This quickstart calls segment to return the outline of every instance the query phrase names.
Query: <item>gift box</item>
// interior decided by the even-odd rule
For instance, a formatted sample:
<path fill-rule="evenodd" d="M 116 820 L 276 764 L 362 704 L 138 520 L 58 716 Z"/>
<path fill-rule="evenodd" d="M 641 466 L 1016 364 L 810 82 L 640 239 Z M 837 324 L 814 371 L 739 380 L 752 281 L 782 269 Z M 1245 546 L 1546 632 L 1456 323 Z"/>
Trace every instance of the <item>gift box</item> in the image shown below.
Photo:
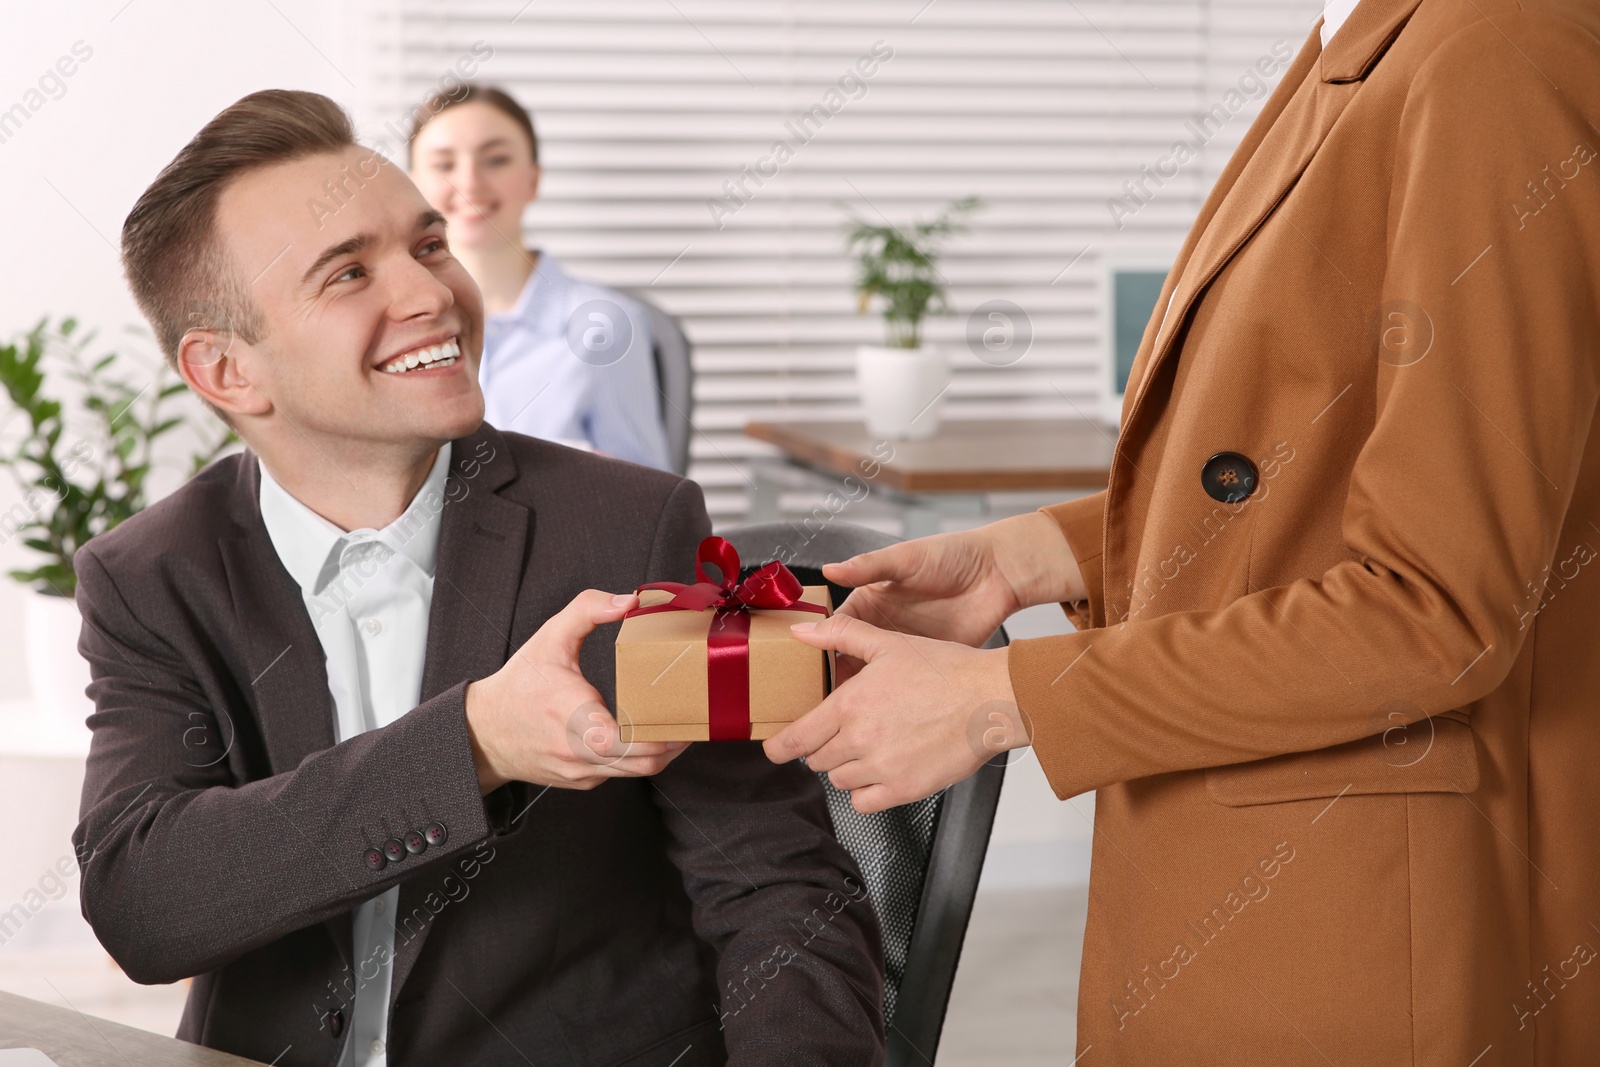
<path fill-rule="evenodd" d="M 697 583 L 653 583 L 639 588 L 640 606 L 625 617 L 615 643 L 617 717 L 623 742 L 734 740 L 764 740 L 818 705 L 831 689 L 832 654 L 797 641 L 789 631 L 793 623 L 819 620 L 832 612 L 828 586 L 804 586 L 780 562 L 769 562 L 741 582 L 739 556 L 725 539 L 712 537 L 701 543 L 696 566 Z M 713 581 L 705 570 L 708 563 L 720 571 L 721 578 Z"/>

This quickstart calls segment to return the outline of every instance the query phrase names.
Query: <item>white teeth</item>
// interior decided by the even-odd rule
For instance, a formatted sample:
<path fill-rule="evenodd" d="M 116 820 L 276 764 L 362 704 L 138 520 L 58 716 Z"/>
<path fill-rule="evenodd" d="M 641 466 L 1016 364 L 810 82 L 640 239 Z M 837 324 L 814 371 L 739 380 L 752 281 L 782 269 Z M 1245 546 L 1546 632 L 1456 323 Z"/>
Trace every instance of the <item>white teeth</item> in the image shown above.
<path fill-rule="evenodd" d="M 383 365 L 382 369 L 387 373 L 401 373 L 417 367 L 444 366 L 453 363 L 460 353 L 459 343 L 452 340 L 436 346 L 431 346 L 413 351 L 402 357 L 398 357 Z"/>

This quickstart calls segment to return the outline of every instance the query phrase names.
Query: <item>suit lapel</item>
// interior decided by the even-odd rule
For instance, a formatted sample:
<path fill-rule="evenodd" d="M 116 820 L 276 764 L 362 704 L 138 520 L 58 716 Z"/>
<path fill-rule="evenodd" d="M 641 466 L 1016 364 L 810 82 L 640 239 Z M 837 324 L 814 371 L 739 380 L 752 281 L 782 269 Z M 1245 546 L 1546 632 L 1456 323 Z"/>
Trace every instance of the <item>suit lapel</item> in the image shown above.
<path fill-rule="evenodd" d="M 1319 59 L 1320 75 L 1325 83 L 1363 80 L 1403 28 L 1419 4 L 1420 0 L 1362 0 L 1339 29 Z"/>
<path fill-rule="evenodd" d="M 1362 0 L 1324 52 L 1320 49 L 1320 21 L 1315 25 L 1292 64 L 1218 178 L 1189 233 L 1159 297 L 1158 307 L 1171 307 L 1161 319 L 1152 318 L 1129 377 L 1139 385 L 1127 401 L 1122 422 L 1123 438 L 1135 424 L 1147 389 L 1170 350 L 1179 327 L 1207 285 L 1277 207 L 1309 163 L 1362 81 L 1403 27 L 1421 0 Z"/>
<path fill-rule="evenodd" d="M 509 656 L 512 622 L 523 566 L 529 552 L 530 510 L 496 495 L 498 491 L 517 473 L 503 437 L 485 423 L 477 432 L 454 443 L 451 468 L 446 485 L 422 687 L 422 700 L 428 700 L 466 678 L 479 679 L 499 669 Z"/>
<path fill-rule="evenodd" d="M 1151 318 L 1130 372 L 1130 383 L 1143 380 L 1142 368 L 1147 365 L 1157 337 L 1166 332 L 1165 327 L 1177 321 L 1174 293 L 1184 276 L 1199 241 L 1208 228 L 1247 162 L 1254 157 L 1264 138 L 1295 94 L 1296 89 L 1316 59 L 1309 47 L 1319 32 L 1315 28 L 1247 131 L 1215 182 L 1189 230 L 1160 293 L 1157 306 L 1167 310 L 1160 319 Z"/>
<path fill-rule="evenodd" d="M 255 454 L 245 451 L 234 493 L 233 512 L 238 534 L 219 543 L 232 600 L 235 633 L 241 636 L 249 682 L 245 692 L 263 736 L 272 774 L 291 771 L 312 754 L 334 746 L 336 735 L 336 708 L 328 684 L 324 654 L 298 587 L 281 563 L 259 512 L 259 474 Z M 323 923 L 347 965 L 351 965 L 353 935 L 348 915 Z"/>
<path fill-rule="evenodd" d="M 515 606 L 530 540 L 530 510 L 496 495 L 517 473 L 503 437 L 486 424 L 454 444 L 446 486 L 420 700 L 426 701 L 465 679 L 478 679 L 497 671 L 509 656 Z M 231 505 L 237 533 L 219 543 L 249 678 L 247 690 L 274 774 L 293 770 L 310 755 L 335 745 L 336 708 L 329 688 L 324 653 L 297 586 L 283 566 L 260 517 L 257 457 L 245 452 Z M 399 915 L 410 915 L 449 870 L 402 882 Z M 419 935 L 397 943 L 392 993 L 396 995 L 415 961 L 428 929 L 426 924 Z M 347 965 L 353 964 L 353 934 L 348 913 L 323 923 Z"/>
<path fill-rule="evenodd" d="M 421 698 L 424 702 L 466 679 L 481 679 L 497 671 L 512 654 L 513 622 L 525 564 L 531 550 L 532 513 L 528 509 L 496 494 L 517 472 L 503 436 L 485 423 L 475 433 L 454 443 L 446 489 L 430 614 Z M 445 897 L 440 881 L 452 871 L 448 864 L 402 883 L 398 906 L 396 951 L 391 992 L 391 1008 L 417 959 L 431 927 L 431 920 L 405 937 L 397 929 L 405 916 L 432 915 L 426 904 L 429 894 Z"/>
<path fill-rule="evenodd" d="M 1310 77 L 1320 57 L 1315 28 L 1219 178 L 1190 233 L 1160 298 L 1171 300 L 1170 310 L 1144 339 L 1129 378 L 1138 382 L 1137 392 L 1130 395 L 1123 417 L 1122 436 L 1126 440 L 1134 428 L 1150 384 L 1168 355 L 1186 317 L 1203 290 L 1275 208 L 1310 161 L 1356 86 L 1331 86 L 1325 96 L 1321 80 Z"/>

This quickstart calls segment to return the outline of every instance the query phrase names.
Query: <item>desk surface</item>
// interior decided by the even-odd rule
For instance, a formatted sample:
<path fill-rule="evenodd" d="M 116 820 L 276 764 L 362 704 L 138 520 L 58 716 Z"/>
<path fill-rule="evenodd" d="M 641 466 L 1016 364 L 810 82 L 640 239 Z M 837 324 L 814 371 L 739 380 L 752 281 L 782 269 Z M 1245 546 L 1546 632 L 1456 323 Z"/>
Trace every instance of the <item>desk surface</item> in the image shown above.
<path fill-rule="evenodd" d="M 260 1067 L 258 1061 L 249 1060 L 0 991 L 0 1048 L 39 1048 L 61 1067 Z"/>
<path fill-rule="evenodd" d="M 1080 419 L 1020 419 L 1002 420 L 944 421 L 935 435 L 927 439 L 884 442 L 869 435 L 861 422 L 817 421 L 748 422 L 746 435 L 776 445 L 791 459 L 836 475 L 864 477 L 875 462 L 880 468 L 873 480 L 905 492 L 993 492 L 1022 490 L 1104 488 L 1115 445 L 1115 433 L 1100 424 Z"/>

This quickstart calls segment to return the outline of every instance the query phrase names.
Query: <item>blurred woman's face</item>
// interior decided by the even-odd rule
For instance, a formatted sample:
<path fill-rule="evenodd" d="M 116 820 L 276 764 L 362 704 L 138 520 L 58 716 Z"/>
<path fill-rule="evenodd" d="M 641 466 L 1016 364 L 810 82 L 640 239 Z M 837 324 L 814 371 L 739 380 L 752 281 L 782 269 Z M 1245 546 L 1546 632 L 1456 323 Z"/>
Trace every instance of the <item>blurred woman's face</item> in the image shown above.
<path fill-rule="evenodd" d="M 448 108 L 428 121 L 411 147 L 412 179 L 428 201 L 447 218 L 450 243 L 456 250 L 484 247 L 502 241 L 522 247 L 522 217 L 525 206 L 536 197 L 541 168 L 533 162 L 528 137 L 517 123 L 492 105 L 475 101 Z"/>

